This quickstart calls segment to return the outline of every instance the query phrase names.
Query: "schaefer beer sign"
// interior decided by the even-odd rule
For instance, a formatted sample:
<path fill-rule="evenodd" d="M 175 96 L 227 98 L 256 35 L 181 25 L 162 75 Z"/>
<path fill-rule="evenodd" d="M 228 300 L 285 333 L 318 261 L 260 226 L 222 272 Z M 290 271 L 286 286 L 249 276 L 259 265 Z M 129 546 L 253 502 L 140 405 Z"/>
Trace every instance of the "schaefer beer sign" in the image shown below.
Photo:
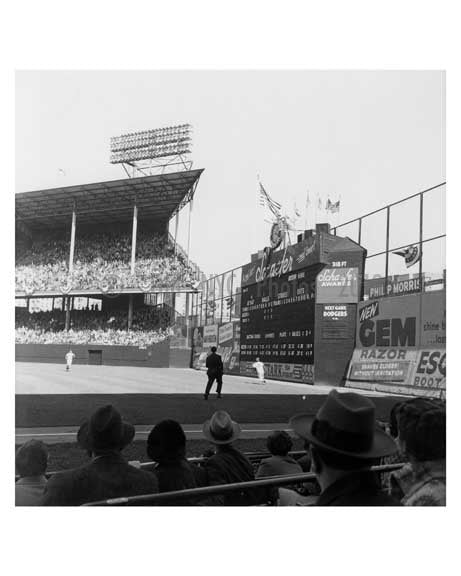
<path fill-rule="evenodd" d="M 300 243 L 290 246 L 285 250 L 269 253 L 264 253 L 263 257 L 257 261 L 243 266 L 242 271 L 242 287 L 261 282 L 269 278 L 275 278 L 292 271 L 299 270 L 319 262 L 319 252 L 318 243 L 314 238 Z"/>

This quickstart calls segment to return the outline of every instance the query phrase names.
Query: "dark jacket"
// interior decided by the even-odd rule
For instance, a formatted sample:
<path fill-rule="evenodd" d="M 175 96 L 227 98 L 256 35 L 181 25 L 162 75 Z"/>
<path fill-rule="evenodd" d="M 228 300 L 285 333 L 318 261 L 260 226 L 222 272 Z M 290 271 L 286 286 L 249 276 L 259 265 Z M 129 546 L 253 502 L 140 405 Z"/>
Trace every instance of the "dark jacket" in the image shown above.
<path fill-rule="evenodd" d="M 257 472 L 256 477 L 265 477 L 283 475 L 289 475 L 302 474 L 303 470 L 296 460 L 289 456 L 280 456 L 274 455 L 261 461 Z"/>
<path fill-rule="evenodd" d="M 96 457 L 89 463 L 79 468 L 53 475 L 47 484 L 44 496 L 44 505 L 51 506 L 76 506 L 90 502 L 127 496 L 133 496 L 158 492 L 158 482 L 155 474 L 135 468 L 126 462 L 120 454 L 111 453 L 106 455 Z"/>
<path fill-rule="evenodd" d="M 210 376 L 223 375 L 223 364 L 221 356 L 215 353 L 211 353 L 206 359 L 207 375 Z"/>
<path fill-rule="evenodd" d="M 220 448 L 218 452 L 207 460 L 204 466 L 207 476 L 207 485 L 217 485 L 249 481 L 254 480 L 254 473 L 253 468 L 249 460 L 239 451 L 231 445 L 227 445 Z M 213 497 L 204 502 L 207 505 L 243 506 L 256 504 L 261 497 L 261 492 L 253 489 L 245 492 L 234 492 Z"/>
<path fill-rule="evenodd" d="M 204 473 L 198 466 L 191 464 L 185 459 L 177 459 L 158 463 L 155 469 L 155 473 L 158 479 L 159 487 L 159 492 L 166 492 L 194 488 L 206 484 L 203 478 Z"/>
<path fill-rule="evenodd" d="M 366 472 L 353 472 L 341 478 L 326 488 L 319 497 L 315 505 L 318 506 L 398 506 L 401 504 L 381 491 L 374 472 L 364 471 Z"/>
<path fill-rule="evenodd" d="M 159 487 L 159 492 L 169 492 L 178 491 L 195 488 L 207 485 L 207 477 L 204 469 L 188 462 L 185 458 L 181 459 L 177 459 L 158 463 L 155 469 L 155 473 L 158 479 Z M 195 498 L 188 500 L 169 501 L 164 505 L 194 505 L 200 502 Z"/>

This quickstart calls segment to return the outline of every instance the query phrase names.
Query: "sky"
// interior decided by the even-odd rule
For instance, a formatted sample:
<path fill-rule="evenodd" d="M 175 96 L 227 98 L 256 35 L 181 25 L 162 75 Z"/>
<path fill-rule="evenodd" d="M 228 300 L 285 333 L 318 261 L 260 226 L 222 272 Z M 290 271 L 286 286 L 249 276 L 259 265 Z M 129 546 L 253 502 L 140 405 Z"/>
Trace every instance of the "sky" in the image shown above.
<path fill-rule="evenodd" d="M 250 261 L 250 255 L 268 244 L 269 224 L 258 204 L 258 175 L 269 194 L 283 206 L 283 211 L 292 216 L 294 202 L 302 215 L 298 222 L 300 228 L 328 218 L 327 213 L 312 209 L 316 199 L 340 201 L 341 212 L 329 218 L 334 226 L 445 181 L 445 73 L 437 71 L 284 71 L 22 71 L 16 73 L 16 192 L 124 178 L 122 166 L 109 164 L 110 136 L 184 123 L 193 124 L 193 168 L 204 168 L 193 203 L 190 256 L 208 274 L 219 273 Z M 395 248 L 418 238 L 417 204 L 411 202 L 391 215 L 391 235 Z M 446 232 L 444 207 L 435 194 L 425 203 L 425 237 Z M 383 249 L 384 222 L 380 214 L 363 229 L 363 243 L 370 253 Z M 427 249 L 428 267 L 436 267 L 445 257 L 444 245 L 435 244 Z M 179 242 L 187 247 L 188 207 L 180 213 Z M 403 258 L 394 257 L 391 273 L 405 273 Z M 307 193 L 311 201 L 306 214 Z"/>

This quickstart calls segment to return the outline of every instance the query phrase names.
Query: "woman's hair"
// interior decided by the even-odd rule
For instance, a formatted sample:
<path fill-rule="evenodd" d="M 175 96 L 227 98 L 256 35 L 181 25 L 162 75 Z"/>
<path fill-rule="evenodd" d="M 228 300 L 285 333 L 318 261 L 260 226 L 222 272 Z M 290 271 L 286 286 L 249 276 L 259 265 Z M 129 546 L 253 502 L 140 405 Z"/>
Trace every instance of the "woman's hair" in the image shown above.
<path fill-rule="evenodd" d="M 444 459 L 446 455 L 446 412 L 445 403 L 439 400 L 423 398 L 415 398 L 402 403 L 397 410 L 397 416 L 399 439 L 405 443 L 405 450 L 408 455 L 419 461 Z"/>
<path fill-rule="evenodd" d="M 159 462 L 180 459 L 185 457 L 186 436 L 181 426 L 177 421 L 167 419 L 160 422 L 153 428 L 148 437 L 147 442 L 147 454 L 154 461 Z"/>
<path fill-rule="evenodd" d="M 16 455 L 16 469 L 18 474 L 22 477 L 35 476 L 39 476 L 44 474 L 46 470 L 48 461 L 48 450 L 45 444 L 41 441 L 33 439 L 28 441 L 17 450 Z"/>
<path fill-rule="evenodd" d="M 268 437 L 266 443 L 268 449 L 271 454 L 275 455 L 286 456 L 292 447 L 293 444 L 291 438 L 288 433 L 284 431 L 276 430 L 271 433 Z"/>

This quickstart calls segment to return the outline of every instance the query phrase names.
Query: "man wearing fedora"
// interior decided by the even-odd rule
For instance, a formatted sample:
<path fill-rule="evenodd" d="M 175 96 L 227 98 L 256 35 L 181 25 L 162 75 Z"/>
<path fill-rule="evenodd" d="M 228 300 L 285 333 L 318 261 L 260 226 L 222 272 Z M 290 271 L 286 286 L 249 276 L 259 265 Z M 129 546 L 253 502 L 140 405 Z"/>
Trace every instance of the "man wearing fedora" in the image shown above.
<path fill-rule="evenodd" d="M 221 355 L 216 354 L 217 349 L 214 345 L 211 349 L 211 353 L 207 356 L 206 361 L 207 372 L 208 380 L 205 392 L 204 397 L 207 401 L 210 391 L 215 379 L 216 379 L 217 383 L 217 394 L 218 398 L 221 398 L 222 381 L 223 371 L 223 364 Z"/>
<path fill-rule="evenodd" d="M 88 421 L 81 426 L 78 432 L 77 441 L 92 457 L 91 462 L 79 468 L 56 474 L 47 483 L 44 498 L 44 504 L 50 506 L 77 506 L 85 503 L 108 499 L 154 493 L 158 492 L 158 483 L 155 474 L 135 468 L 124 459 L 120 452 L 133 440 L 135 433 L 134 426 L 122 420 L 120 413 L 110 404 L 97 410 Z"/>
<path fill-rule="evenodd" d="M 205 464 L 208 485 L 220 485 L 254 480 L 254 472 L 250 461 L 238 450 L 232 444 L 239 436 L 241 432 L 239 424 L 233 421 L 228 413 L 224 411 L 217 411 L 203 425 L 203 434 L 216 448 L 216 453 L 207 460 Z M 254 490 L 241 493 L 235 492 L 214 496 L 203 503 L 206 505 L 220 505 L 235 506 L 256 504 L 260 493 Z"/>
<path fill-rule="evenodd" d="M 290 424 L 297 435 L 309 442 L 312 461 L 312 467 L 321 488 L 321 494 L 316 502 L 316 506 L 395 506 L 400 504 L 383 492 L 371 468 L 380 458 L 396 452 L 397 446 L 392 438 L 377 426 L 375 418 L 375 407 L 371 400 L 359 394 L 332 390 L 315 416 L 299 415 L 292 418 Z"/>

